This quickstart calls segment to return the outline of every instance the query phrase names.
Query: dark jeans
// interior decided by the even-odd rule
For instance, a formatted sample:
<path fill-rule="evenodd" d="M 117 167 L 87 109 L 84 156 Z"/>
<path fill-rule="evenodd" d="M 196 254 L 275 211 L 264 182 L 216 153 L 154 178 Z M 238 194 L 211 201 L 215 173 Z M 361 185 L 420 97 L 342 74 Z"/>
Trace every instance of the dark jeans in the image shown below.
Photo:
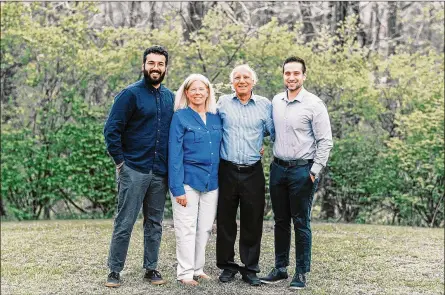
<path fill-rule="evenodd" d="M 308 164 L 303 166 L 284 167 L 272 162 L 270 172 L 270 193 L 275 223 L 274 229 L 275 241 L 275 268 L 286 267 L 289 265 L 289 254 L 291 239 L 291 220 L 293 221 L 295 234 L 295 250 L 296 258 L 295 273 L 310 273 L 312 233 L 311 234 L 310 220 L 313 195 L 317 187 L 318 179 L 313 183 L 309 174 L 312 164 Z"/>
<path fill-rule="evenodd" d="M 226 161 L 221 161 L 219 168 L 219 192 L 217 214 L 217 243 L 216 245 L 217 267 L 221 269 L 228 269 L 258 273 L 260 270 L 258 265 L 259 259 L 261 242 L 265 201 L 265 180 L 262 165 L 260 161 L 255 164 L 249 169 L 242 171 L 237 170 L 235 166 Z M 237 232 L 237 227 L 236 218 L 238 206 L 240 207 L 240 231 L 239 248 L 241 261 L 245 267 L 241 267 L 234 262 L 234 248 Z"/>
<path fill-rule="evenodd" d="M 117 178 L 118 184 L 118 203 L 117 214 L 115 218 L 113 231 L 108 260 L 108 265 L 111 271 L 118 272 L 122 271 L 126 258 L 130 239 L 134 224 L 142 206 L 144 219 L 143 223 L 144 229 L 144 257 L 143 268 L 151 270 L 156 269 L 160 244 L 162 233 L 162 223 L 167 190 L 167 178 L 152 173 L 146 174 L 133 170 L 124 164 Z"/>

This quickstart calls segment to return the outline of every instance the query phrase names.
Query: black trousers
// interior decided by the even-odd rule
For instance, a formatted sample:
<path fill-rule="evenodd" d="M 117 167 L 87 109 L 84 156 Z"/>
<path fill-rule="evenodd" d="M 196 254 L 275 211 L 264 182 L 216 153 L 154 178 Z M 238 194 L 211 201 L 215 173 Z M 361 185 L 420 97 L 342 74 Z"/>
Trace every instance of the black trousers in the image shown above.
<path fill-rule="evenodd" d="M 217 242 L 216 246 L 217 262 L 217 267 L 221 269 L 228 269 L 236 271 L 252 272 L 256 273 L 260 272 L 258 264 L 259 260 L 263 223 L 263 218 L 265 202 L 265 179 L 262 165 L 260 161 L 249 167 L 240 169 L 235 165 L 227 161 L 221 160 L 219 168 L 219 190 L 217 216 Z M 241 261 L 244 265 L 244 267 L 239 266 L 235 261 L 234 245 L 236 240 L 237 230 L 236 216 L 238 207 L 240 207 L 240 229 L 239 248 Z"/>

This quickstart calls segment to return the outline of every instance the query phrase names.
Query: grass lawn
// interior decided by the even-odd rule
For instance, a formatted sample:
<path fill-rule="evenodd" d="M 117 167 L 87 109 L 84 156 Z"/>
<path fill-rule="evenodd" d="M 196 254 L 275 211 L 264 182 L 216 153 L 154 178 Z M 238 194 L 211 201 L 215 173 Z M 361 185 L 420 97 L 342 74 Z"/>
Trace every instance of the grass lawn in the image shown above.
<path fill-rule="evenodd" d="M 175 280 L 176 268 L 174 231 L 171 221 L 165 221 L 160 254 L 159 269 L 168 283 L 163 286 L 151 286 L 143 281 L 142 259 L 143 255 L 142 244 L 143 240 L 141 219 L 137 221 L 133 234 L 125 268 L 121 274 L 123 286 L 117 289 L 109 289 L 103 286 L 108 272 L 106 265 L 107 256 L 112 228 L 112 220 L 64 220 L 62 221 L 6 222 L 1 223 L 1 294 L 269 294 L 444 294 L 444 229 L 435 229 L 366 225 L 312 223 L 313 237 L 312 271 L 309 276 L 308 286 L 305 290 L 293 291 L 287 288 L 290 280 L 274 285 L 255 287 L 249 287 L 237 274 L 237 280 L 227 284 L 220 284 L 217 279 L 220 272 L 215 265 L 215 235 L 212 236 L 207 247 L 207 258 L 205 271 L 214 279 L 195 288 L 178 285 Z M 273 224 L 265 221 L 260 266 L 263 274 L 267 273 L 273 265 Z M 293 275 L 293 258 L 288 272 Z M 290 257 L 294 257 L 293 249 Z"/>

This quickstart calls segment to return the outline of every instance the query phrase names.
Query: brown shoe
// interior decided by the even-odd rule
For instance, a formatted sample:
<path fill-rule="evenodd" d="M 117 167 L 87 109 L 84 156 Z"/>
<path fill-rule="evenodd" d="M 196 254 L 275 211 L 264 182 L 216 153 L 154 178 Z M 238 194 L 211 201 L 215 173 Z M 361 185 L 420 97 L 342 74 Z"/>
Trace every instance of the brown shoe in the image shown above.
<path fill-rule="evenodd" d="M 153 285 L 161 285 L 166 283 L 165 279 L 164 281 L 160 273 L 156 270 L 146 270 L 146 272 L 144 276 L 144 280 L 145 279 L 151 283 Z"/>
<path fill-rule="evenodd" d="M 106 287 L 115 288 L 121 287 L 120 286 L 120 274 L 116 272 L 111 272 L 108 276 L 107 281 L 105 284 Z"/>
<path fill-rule="evenodd" d="M 179 281 L 182 285 L 191 286 L 197 286 L 200 284 L 197 281 L 193 280 L 178 280 L 178 283 Z"/>

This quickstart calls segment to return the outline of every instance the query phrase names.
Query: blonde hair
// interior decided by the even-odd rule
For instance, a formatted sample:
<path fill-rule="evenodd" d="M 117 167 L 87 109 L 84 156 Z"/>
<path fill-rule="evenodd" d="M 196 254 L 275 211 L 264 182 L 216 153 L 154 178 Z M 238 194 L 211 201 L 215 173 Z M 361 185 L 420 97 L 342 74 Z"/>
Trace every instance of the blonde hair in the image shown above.
<path fill-rule="evenodd" d="M 187 97 L 185 91 L 189 89 L 192 83 L 196 81 L 200 81 L 204 83 L 209 91 L 209 95 L 205 103 L 205 108 L 206 112 L 210 112 L 211 113 L 216 114 L 216 102 L 215 93 L 212 85 L 208 79 L 204 76 L 200 74 L 192 74 L 187 77 L 178 90 L 175 96 L 174 111 L 188 107 L 189 102 Z"/>
<path fill-rule="evenodd" d="M 256 85 L 258 81 L 258 78 L 255 71 L 247 64 L 243 64 L 235 67 L 229 75 L 230 81 L 233 84 L 235 72 L 236 74 L 238 71 L 243 69 L 249 72 L 253 81 L 253 85 Z M 232 86 L 232 90 L 234 90 L 233 85 Z"/>

